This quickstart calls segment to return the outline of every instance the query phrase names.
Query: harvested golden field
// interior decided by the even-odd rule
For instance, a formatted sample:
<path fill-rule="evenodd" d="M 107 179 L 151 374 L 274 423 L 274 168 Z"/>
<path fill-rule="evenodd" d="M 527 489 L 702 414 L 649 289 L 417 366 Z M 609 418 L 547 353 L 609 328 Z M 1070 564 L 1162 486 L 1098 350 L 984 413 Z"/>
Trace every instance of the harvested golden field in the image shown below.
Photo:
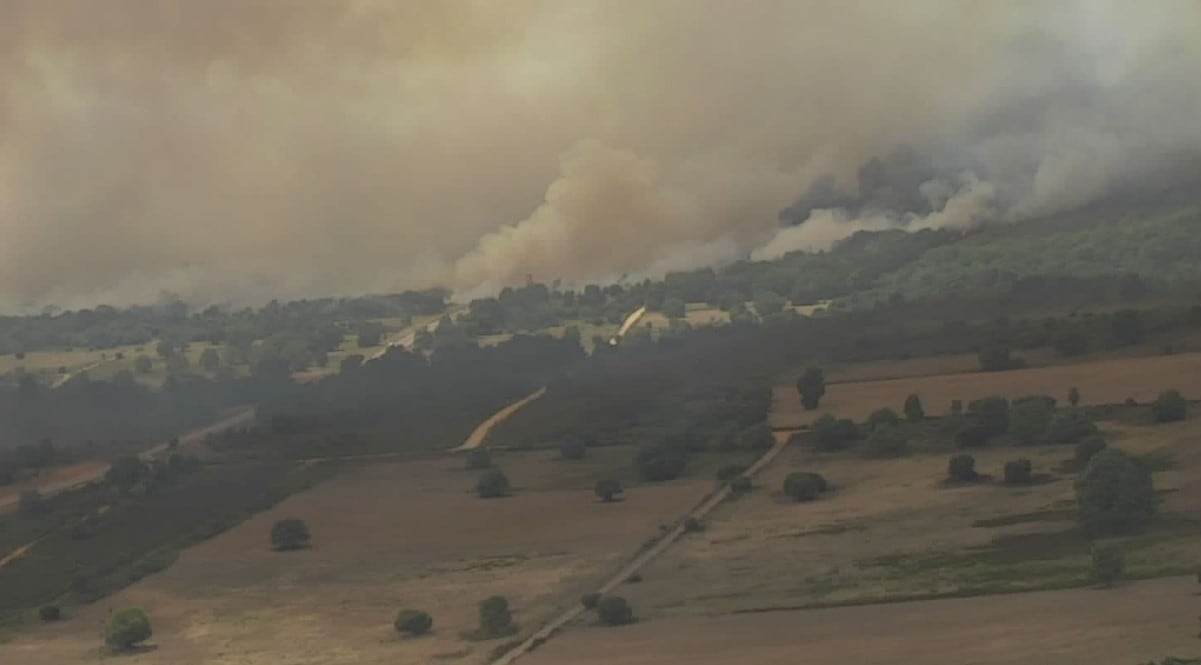
<path fill-rule="evenodd" d="M 1191 657 L 1201 652 L 1201 644 L 1196 637 L 1198 606 L 1194 580 L 1190 577 L 1137 582 L 1107 591 L 1086 589 L 869 606 L 712 617 L 678 617 L 617 628 L 590 627 L 575 629 L 555 638 L 522 661 L 531 665 L 656 665 L 673 662 L 694 665 L 832 663 L 863 665 L 895 665 L 900 662 L 936 665 L 1133 665 L 1172 655 Z"/>
<path fill-rule="evenodd" d="M 183 553 L 176 565 L 92 606 L 69 610 L 63 623 L 28 628 L 0 648 L 0 661 L 36 665 L 90 662 L 96 658 L 101 627 L 110 609 L 129 606 L 145 607 L 154 625 L 153 649 L 136 657 L 144 665 L 232 664 L 245 665 L 272 664 L 481 663 L 502 640 L 472 642 L 460 634 L 475 627 L 477 602 L 496 593 L 509 597 L 517 624 L 533 627 L 565 599 L 571 603 L 647 540 L 693 505 L 711 488 L 712 467 L 698 464 L 693 479 L 653 486 L 628 485 L 624 501 L 601 505 L 591 490 L 597 475 L 616 474 L 626 482 L 631 449 L 599 449 L 582 462 L 562 462 L 550 451 L 496 456 L 517 491 L 510 498 L 478 500 L 471 490 L 479 472 L 464 470 L 462 458 L 375 464 L 345 473 Z M 268 533 L 273 522 L 290 516 L 307 520 L 315 547 L 301 552 L 277 553 L 268 548 Z M 433 634 L 419 639 L 400 639 L 390 624 L 399 610 L 411 607 L 429 610 L 435 621 Z"/>
<path fill-rule="evenodd" d="M 1082 404 L 1118 404 L 1130 397 L 1141 403 L 1151 402 L 1164 389 L 1176 388 L 1192 399 L 1201 395 L 1201 353 L 1105 360 L 1079 364 L 1033 368 L 1000 372 L 970 372 L 892 379 L 830 384 L 818 410 L 804 411 L 792 382 L 776 387 L 772 423 L 776 428 L 796 428 L 805 426 L 825 413 L 861 420 L 877 409 L 889 407 L 899 411 L 906 397 L 914 393 L 920 395 L 929 414 L 945 413 L 954 399 L 967 401 L 991 395 L 1003 395 L 1011 398 L 1034 394 L 1049 394 L 1063 399 L 1072 386 L 1078 386 L 1082 396 Z"/>

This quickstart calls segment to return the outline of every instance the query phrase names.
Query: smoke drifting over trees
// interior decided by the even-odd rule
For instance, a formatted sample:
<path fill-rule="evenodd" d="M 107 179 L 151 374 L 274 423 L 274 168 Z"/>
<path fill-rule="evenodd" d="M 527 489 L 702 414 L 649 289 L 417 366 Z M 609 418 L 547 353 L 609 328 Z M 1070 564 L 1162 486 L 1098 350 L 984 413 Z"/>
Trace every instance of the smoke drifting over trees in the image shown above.
<path fill-rule="evenodd" d="M 1149 192 L 1195 173 L 1201 141 L 1201 10 L 1195 2 L 800 3 L 791 1 L 517 2 L 333 3 L 14 0 L 0 4 L 0 299 L 0 308 L 144 302 L 166 289 L 199 303 L 448 285 L 464 291 L 485 290 L 524 279 L 601 280 L 823 247 L 860 228 L 964 226 L 1042 216 L 1124 191 Z"/>

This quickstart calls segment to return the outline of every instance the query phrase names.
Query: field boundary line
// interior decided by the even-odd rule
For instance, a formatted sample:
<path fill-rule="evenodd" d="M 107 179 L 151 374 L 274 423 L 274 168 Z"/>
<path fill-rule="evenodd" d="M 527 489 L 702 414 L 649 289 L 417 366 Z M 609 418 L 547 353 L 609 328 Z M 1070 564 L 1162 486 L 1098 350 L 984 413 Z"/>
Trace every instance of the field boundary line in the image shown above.
<path fill-rule="evenodd" d="M 629 578 L 665 552 L 685 534 L 685 523 L 690 517 L 699 520 L 704 518 L 731 496 L 732 492 L 728 483 L 723 483 L 709 492 L 668 531 L 660 536 L 653 545 L 639 552 L 616 573 L 608 578 L 596 591 L 602 594 L 607 594 L 626 582 Z M 492 665 L 508 665 L 542 645 L 561 629 L 588 611 L 578 601 L 550 620 L 518 645 L 492 661 Z M 788 446 L 788 441 L 778 441 L 742 474 L 752 478 L 764 469 Z"/>

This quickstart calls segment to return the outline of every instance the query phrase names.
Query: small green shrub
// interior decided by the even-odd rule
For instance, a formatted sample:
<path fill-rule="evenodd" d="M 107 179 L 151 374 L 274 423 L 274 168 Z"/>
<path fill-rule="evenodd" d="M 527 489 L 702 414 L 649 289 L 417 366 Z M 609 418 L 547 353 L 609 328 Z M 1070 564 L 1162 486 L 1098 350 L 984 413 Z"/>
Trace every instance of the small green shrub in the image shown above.
<path fill-rule="evenodd" d="M 1029 484 L 1033 479 L 1032 466 L 1030 459 L 1018 459 L 1006 463 L 1004 467 L 1004 480 L 1005 484 L 1012 485 Z"/>
<path fill-rule="evenodd" d="M 514 627 L 508 601 L 504 596 L 492 596 L 480 602 L 478 607 L 479 625 L 480 634 L 487 637 L 497 637 L 512 634 Z"/>
<path fill-rule="evenodd" d="M 105 642 L 111 647 L 118 650 L 127 650 L 151 637 L 152 631 L 149 620 L 145 612 L 138 608 L 125 608 L 110 615 L 105 631 Z"/>
<path fill-rule="evenodd" d="M 1044 437 L 1047 442 L 1054 443 L 1075 443 L 1098 432 L 1097 426 L 1082 410 L 1073 408 L 1064 411 L 1056 415 L 1049 424 Z"/>
<path fill-rule="evenodd" d="M 45 605 L 39 608 L 39 618 L 44 622 L 54 622 L 60 620 L 62 616 L 61 608 L 56 605 Z"/>
<path fill-rule="evenodd" d="M 498 469 L 490 469 L 483 474 L 478 480 L 476 486 L 477 497 L 486 499 L 493 498 L 498 498 L 506 496 L 510 490 L 510 484 L 506 475 Z"/>
<path fill-rule="evenodd" d="M 805 472 L 793 472 L 786 477 L 783 484 L 783 492 L 795 501 L 800 502 L 810 501 L 817 498 L 828 489 L 827 481 L 820 474 Z"/>
<path fill-rule="evenodd" d="M 581 598 L 581 605 L 586 609 L 591 610 L 596 608 L 602 596 L 599 592 L 591 592 L 583 595 Z"/>
<path fill-rule="evenodd" d="M 593 492 L 604 502 L 612 502 L 616 496 L 623 492 L 623 488 L 621 484 L 618 480 L 611 478 L 604 478 L 597 480 Z"/>
<path fill-rule="evenodd" d="M 1161 394 L 1152 406 L 1152 413 L 1156 422 L 1163 423 L 1183 420 L 1187 416 L 1188 408 L 1188 403 L 1178 390 L 1168 390 Z"/>
<path fill-rule="evenodd" d="M 310 544 L 311 536 L 307 525 L 303 520 L 291 518 L 277 521 L 271 530 L 270 541 L 274 549 L 281 551 L 289 551 L 307 548 Z"/>
<path fill-rule="evenodd" d="M 399 612 L 394 622 L 394 627 L 398 632 L 407 634 L 413 636 L 418 636 L 426 634 L 433 627 L 433 619 L 428 613 L 420 610 L 410 609 L 406 609 Z"/>
<path fill-rule="evenodd" d="M 615 596 L 605 596 L 598 601 L 596 608 L 598 617 L 603 624 L 609 626 L 617 626 L 632 623 L 634 619 L 632 610 L 628 603 L 623 597 Z"/>
<path fill-rule="evenodd" d="M 979 479 L 979 475 L 975 469 L 975 460 L 972 455 L 961 454 L 950 457 L 948 464 L 948 476 L 950 480 L 958 482 L 973 482 Z"/>

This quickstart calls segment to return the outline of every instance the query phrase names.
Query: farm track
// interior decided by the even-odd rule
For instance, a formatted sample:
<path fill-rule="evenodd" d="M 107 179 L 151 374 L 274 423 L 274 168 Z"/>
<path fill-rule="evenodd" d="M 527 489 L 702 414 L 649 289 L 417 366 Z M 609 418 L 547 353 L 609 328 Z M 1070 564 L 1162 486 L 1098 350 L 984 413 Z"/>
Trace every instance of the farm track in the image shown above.
<path fill-rule="evenodd" d="M 521 409 L 545 395 L 547 388 L 543 387 L 521 399 L 506 406 L 488 418 L 475 428 L 464 442 L 449 452 L 464 452 L 480 447 L 485 441 L 493 428 L 507 419 Z"/>
<path fill-rule="evenodd" d="M 685 523 L 688 518 L 703 519 L 732 495 L 728 484 L 722 484 L 710 492 L 669 531 L 659 537 L 651 547 L 640 552 L 595 590 L 602 594 L 607 594 L 626 582 L 629 578 L 665 552 L 685 534 Z M 552 618 L 523 642 L 493 661 L 491 665 L 509 665 L 551 639 L 555 634 L 587 611 L 580 603 L 576 602 Z M 753 478 L 773 461 L 788 446 L 787 439 L 777 442 L 745 472 L 746 476 Z"/>

